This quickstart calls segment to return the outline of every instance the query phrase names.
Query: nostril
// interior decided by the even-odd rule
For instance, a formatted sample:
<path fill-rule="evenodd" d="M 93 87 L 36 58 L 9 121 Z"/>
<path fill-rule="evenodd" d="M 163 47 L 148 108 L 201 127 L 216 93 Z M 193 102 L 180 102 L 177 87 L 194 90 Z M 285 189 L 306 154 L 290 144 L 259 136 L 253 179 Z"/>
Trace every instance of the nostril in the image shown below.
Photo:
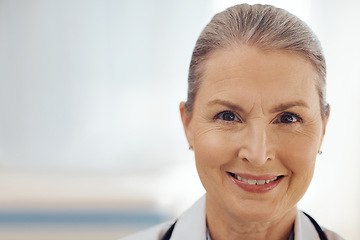
<path fill-rule="evenodd" d="M 239 150 L 237 154 L 238 154 L 238 159 L 240 159 L 245 162 L 248 162 L 255 166 L 261 166 L 271 159 L 269 155 L 269 152 L 265 146 L 260 147 L 258 146 L 251 146 L 247 145 L 249 146 L 244 146 L 240 149 Z"/>

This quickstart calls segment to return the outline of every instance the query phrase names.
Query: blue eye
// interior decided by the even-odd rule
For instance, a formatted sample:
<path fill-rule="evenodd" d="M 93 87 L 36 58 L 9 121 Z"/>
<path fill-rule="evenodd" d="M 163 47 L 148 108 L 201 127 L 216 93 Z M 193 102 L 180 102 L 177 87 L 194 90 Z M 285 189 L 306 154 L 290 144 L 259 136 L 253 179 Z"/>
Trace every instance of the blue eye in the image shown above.
<path fill-rule="evenodd" d="M 296 114 L 292 113 L 283 113 L 273 122 L 278 123 L 282 123 L 289 124 L 293 123 L 300 122 L 302 121 L 301 117 Z"/>
<path fill-rule="evenodd" d="M 242 121 L 237 117 L 235 113 L 231 111 L 225 111 L 220 113 L 215 116 L 215 119 L 218 119 L 229 122 L 235 121 L 240 122 Z"/>

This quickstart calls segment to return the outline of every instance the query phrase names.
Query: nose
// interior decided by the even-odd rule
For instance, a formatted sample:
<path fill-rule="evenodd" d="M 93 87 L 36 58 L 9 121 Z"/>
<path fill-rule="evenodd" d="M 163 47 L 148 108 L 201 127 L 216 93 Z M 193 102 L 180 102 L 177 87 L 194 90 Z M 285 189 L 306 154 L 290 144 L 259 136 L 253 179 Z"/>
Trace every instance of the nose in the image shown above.
<path fill-rule="evenodd" d="M 261 166 L 271 159 L 268 155 L 267 143 L 267 139 L 266 126 L 262 123 L 254 123 L 248 125 L 245 130 L 245 134 L 243 139 L 241 141 L 241 146 L 239 150 L 239 158 L 250 163 L 255 166 Z"/>

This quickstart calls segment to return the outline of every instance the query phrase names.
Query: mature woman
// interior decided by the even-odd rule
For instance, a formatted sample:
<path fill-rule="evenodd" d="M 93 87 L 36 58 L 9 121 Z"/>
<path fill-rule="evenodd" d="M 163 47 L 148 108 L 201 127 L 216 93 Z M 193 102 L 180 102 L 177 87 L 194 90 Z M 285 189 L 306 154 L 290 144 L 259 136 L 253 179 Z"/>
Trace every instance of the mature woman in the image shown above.
<path fill-rule="evenodd" d="M 232 7 L 216 15 L 205 28 L 197 41 L 190 64 L 188 97 L 187 102 L 180 103 L 180 111 L 185 132 L 190 148 L 194 151 L 197 170 L 207 194 L 173 223 L 166 223 L 127 238 L 129 240 L 155 239 L 190 240 L 294 239 L 298 240 L 329 239 L 343 239 L 336 234 L 319 226 L 314 219 L 297 209 L 297 203 L 305 193 L 312 179 L 316 157 L 320 150 L 329 114 L 329 108 L 325 98 L 325 83 L 326 69 L 324 57 L 318 40 L 304 22 L 286 11 L 271 6 L 257 5 L 252 6 L 243 4 Z"/>

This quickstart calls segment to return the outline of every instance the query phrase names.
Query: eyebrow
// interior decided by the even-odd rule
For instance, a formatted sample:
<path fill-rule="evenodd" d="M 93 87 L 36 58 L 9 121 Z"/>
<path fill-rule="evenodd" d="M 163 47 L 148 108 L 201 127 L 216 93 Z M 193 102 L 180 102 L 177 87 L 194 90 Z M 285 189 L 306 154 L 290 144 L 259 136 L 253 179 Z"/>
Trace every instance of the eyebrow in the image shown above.
<path fill-rule="evenodd" d="M 228 107 L 230 109 L 235 110 L 239 112 L 245 112 L 243 108 L 241 106 L 231 103 L 230 101 L 218 99 L 216 99 L 211 101 L 206 105 L 210 106 L 217 105 L 222 105 Z"/>
<path fill-rule="evenodd" d="M 276 106 L 269 111 L 272 113 L 281 112 L 293 107 L 300 107 L 309 108 L 309 105 L 305 102 L 302 100 L 297 100 L 299 101 L 294 101 L 286 103 L 278 104 L 280 105 Z"/>
<path fill-rule="evenodd" d="M 300 107 L 309 108 L 309 105 L 305 102 L 303 100 L 299 100 L 297 101 L 293 101 L 285 103 L 282 103 L 274 107 L 270 110 L 270 114 L 271 113 L 281 112 L 293 107 Z M 222 105 L 227 107 L 230 109 L 235 110 L 241 112 L 245 112 L 243 108 L 242 107 L 227 100 L 216 99 L 211 101 L 206 105 L 210 106 L 217 105 Z"/>

